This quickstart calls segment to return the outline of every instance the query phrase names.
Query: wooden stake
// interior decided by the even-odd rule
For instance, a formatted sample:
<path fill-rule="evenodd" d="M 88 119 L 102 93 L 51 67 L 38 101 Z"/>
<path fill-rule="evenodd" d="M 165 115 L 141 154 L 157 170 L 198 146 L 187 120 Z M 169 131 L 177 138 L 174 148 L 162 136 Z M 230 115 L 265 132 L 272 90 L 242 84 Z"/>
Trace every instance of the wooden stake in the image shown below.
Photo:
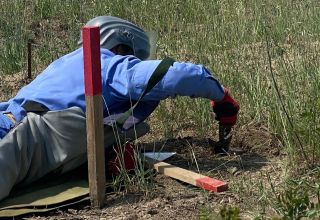
<path fill-rule="evenodd" d="M 90 27 L 86 26 L 82 29 L 83 45 L 84 67 L 85 93 L 86 97 L 86 117 L 87 139 L 88 165 L 89 184 L 91 203 L 93 207 L 101 208 L 104 204 L 105 190 L 105 169 L 104 146 L 103 114 L 102 99 L 101 95 L 102 91 L 101 69 L 100 56 L 100 36 L 98 27 Z"/>
<path fill-rule="evenodd" d="M 157 162 L 152 165 L 155 170 L 160 173 L 170 177 L 181 181 L 201 188 L 212 192 L 222 192 L 227 190 L 228 188 L 228 184 L 222 181 L 215 179 L 196 173 L 192 171 L 177 167 L 168 163 L 162 162 Z"/>
<path fill-rule="evenodd" d="M 27 57 L 28 55 L 27 59 L 28 57 L 27 62 L 27 78 L 30 79 L 32 78 L 32 41 L 33 40 L 29 39 L 27 45 L 27 51 L 28 49 Z"/>

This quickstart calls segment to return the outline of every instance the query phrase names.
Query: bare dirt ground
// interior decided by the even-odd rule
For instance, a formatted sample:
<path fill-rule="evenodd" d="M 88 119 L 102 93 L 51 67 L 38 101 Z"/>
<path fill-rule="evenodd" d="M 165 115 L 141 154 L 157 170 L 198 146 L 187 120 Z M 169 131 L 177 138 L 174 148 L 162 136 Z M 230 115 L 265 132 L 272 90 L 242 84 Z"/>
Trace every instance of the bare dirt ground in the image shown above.
<path fill-rule="evenodd" d="M 165 151 L 174 151 L 178 154 L 169 159 L 169 163 L 207 175 L 228 182 L 230 190 L 223 193 L 209 193 L 159 174 L 154 176 L 152 188 L 146 191 L 135 191 L 126 193 L 120 192 L 109 193 L 106 197 L 105 206 L 102 210 L 91 209 L 90 204 L 86 203 L 39 215 L 23 216 L 24 219 L 126 219 L 198 219 L 209 210 L 217 212 L 225 205 L 234 205 L 240 208 L 242 218 L 252 219 L 252 213 L 262 212 L 257 206 L 256 187 L 262 179 L 269 177 L 276 182 L 281 178 L 282 173 L 281 162 L 285 157 L 281 148 L 280 142 L 261 125 L 248 125 L 244 127 L 237 127 L 234 131 L 233 137 L 230 147 L 230 154 L 225 156 L 218 156 L 212 151 L 216 138 L 214 134 L 203 138 L 196 138 L 192 128 L 187 128 L 182 137 L 162 141 L 162 133 L 152 126 L 153 122 L 151 118 L 151 132 L 140 140 L 141 148 L 146 150 L 161 149 Z M 13 76 L 6 76 L 0 82 L 0 101 L 4 101 L 15 94 L 19 88 L 30 81 L 25 79 L 23 74 L 17 74 Z"/>
<path fill-rule="evenodd" d="M 225 205 L 235 205 L 244 210 L 241 215 L 243 219 L 251 219 L 252 215 L 246 210 L 255 211 L 256 207 L 255 186 L 263 178 L 267 178 L 263 173 L 268 173 L 275 182 L 280 178 L 282 169 L 277 161 L 281 160 L 284 156 L 281 152 L 280 146 L 278 141 L 261 127 L 251 126 L 248 128 L 241 128 L 235 133 L 231 146 L 231 154 L 227 156 L 216 156 L 212 150 L 212 142 L 205 138 L 200 139 L 189 137 L 168 140 L 164 142 L 142 143 L 145 149 L 161 148 L 164 150 L 176 151 L 177 155 L 169 159 L 168 162 L 184 168 L 196 171 L 228 182 L 230 187 L 229 191 L 221 193 L 209 193 L 197 188 L 169 178 L 159 174 L 154 177 L 154 181 L 153 188 L 145 192 L 111 193 L 106 196 L 105 207 L 101 210 L 91 209 L 90 204 L 86 203 L 61 210 L 54 211 L 40 216 L 25 216 L 25 219 L 125 219 L 129 220 L 142 219 L 198 219 L 208 210 L 217 212 Z M 232 149 L 236 149 L 237 153 L 232 153 Z M 148 136 L 153 136 L 152 131 Z M 252 186 L 246 184 L 251 182 Z"/>

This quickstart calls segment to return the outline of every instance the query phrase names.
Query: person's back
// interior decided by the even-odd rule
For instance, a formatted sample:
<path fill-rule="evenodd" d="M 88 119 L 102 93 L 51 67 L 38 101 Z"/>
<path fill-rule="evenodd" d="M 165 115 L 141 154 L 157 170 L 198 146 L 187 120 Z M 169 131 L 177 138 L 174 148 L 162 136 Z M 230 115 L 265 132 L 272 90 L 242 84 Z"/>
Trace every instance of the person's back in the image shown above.
<path fill-rule="evenodd" d="M 44 105 L 50 110 L 57 110 L 69 108 L 74 106 L 78 106 L 85 112 L 84 80 L 83 67 L 83 52 L 81 48 L 60 58 L 51 64 L 29 84 L 20 90 L 16 96 L 11 100 L 22 106 L 29 101 L 33 101 Z M 106 69 L 110 58 L 114 56 L 110 51 L 104 49 L 102 51 L 102 69 Z M 103 81 L 105 81 L 105 74 L 102 74 Z"/>

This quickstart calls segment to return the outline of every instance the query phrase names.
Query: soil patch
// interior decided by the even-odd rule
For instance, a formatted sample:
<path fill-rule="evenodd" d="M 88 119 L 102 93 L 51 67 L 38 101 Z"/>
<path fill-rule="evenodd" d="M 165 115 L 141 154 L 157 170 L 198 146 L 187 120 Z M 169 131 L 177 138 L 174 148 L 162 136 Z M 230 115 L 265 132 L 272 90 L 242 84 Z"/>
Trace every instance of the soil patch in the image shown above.
<path fill-rule="evenodd" d="M 254 197 L 244 194 L 239 195 L 238 191 L 244 179 L 250 179 L 254 182 L 258 183 L 261 178 L 265 178 L 260 174 L 265 172 L 270 174 L 273 180 L 280 179 L 281 173 L 281 166 L 275 162 L 285 156 L 281 151 L 281 144 L 273 135 L 269 133 L 262 127 L 258 125 L 252 125 L 248 127 L 236 129 L 230 147 L 230 154 L 223 156 L 216 155 L 212 150 L 213 138 L 195 138 L 190 136 L 160 141 L 148 142 L 142 141 L 140 144 L 142 149 L 146 151 L 151 150 L 174 151 L 178 153 L 168 160 L 169 163 L 210 176 L 214 178 L 220 179 L 228 182 L 230 187 L 229 191 L 222 193 L 211 193 L 159 174 L 154 177 L 152 188 L 147 192 L 134 192 L 126 193 L 122 192 L 112 193 L 106 196 L 105 206 L 102 210 L 91 209 L 90 205 L 86 203 L 65 209 L 51 212 L 48 214 L 37 216 L 26 216 L 25 219 L 128 219 L 198 219 L 208 210 L 218 212 L 220 208 L 226 205 L 235 205 L 241 208 L 255 207 L 256 202 Z M 249 188 L 245 190 L 248 194 L 252 194 L 254 190 Z M 247 218 L 246 214 L 242 214 L 244 218 Z M 155 135 L 151 132 L 149 136 Z M 148 136 L 142 139 L 147 140 Z"/>

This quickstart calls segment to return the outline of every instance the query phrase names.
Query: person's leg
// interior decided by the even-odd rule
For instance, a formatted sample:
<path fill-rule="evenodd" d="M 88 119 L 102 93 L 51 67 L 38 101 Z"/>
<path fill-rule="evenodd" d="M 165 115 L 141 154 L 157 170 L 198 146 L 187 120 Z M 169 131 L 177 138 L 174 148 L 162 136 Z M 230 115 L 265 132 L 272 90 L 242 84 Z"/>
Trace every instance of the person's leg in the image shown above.
<path fill-rule="evenodd" d="M 4 137 L 0 142 L 0 200 L 8 195 L 12 187 L 17 184 L 22 186 L 29 184 L 51 172 L 62 173 L 69 171 L 77 167 L 86 162 L 87 158 L 86 151 L 86 124 L 85 115 L 80 108 L 74 108 L 58 111 L 50 111 L 41 115 L 33 113 L 28 113 L 21 123 Z M 149 131 L 149 127 L 145 122 L 140 124 L 126 132 L 113 132 L 114 129 L 106 128 L 105 133 L 105 146 L 112 146 L 120 137 L 121 143 L 128 139 L 133 140 L 143 135 Z"/>
<path fill-rule="evenodd" d="M 30 173 L 34 172 L 36 170 L 30 169 L 32 162 L 39 157 L 44 156 L 43 151 L 37 152 L 37 149 L 41 149 L 44 144 L 43 138 L 36 138 L 40 132 L 37 126 L 30 126 L 30 121 L 26 117 L 22 122 L 18 124 L 15 128 L 9 131 L 0 141 L 0 200 L 8 196 L 11 190 L 14 185 L 20 182 Z M 39 164 L 40 167 L 43 164 Z M 39 155 L 35 157 L 34 155 Z"/>
<path fill-rule="evenodd" d="M 20 169 L 20 152 L 10 139 L 5 136 L 4 137 L 4 138 L 0 140 L 0 201 L 4 198 L 9 195 L 10 191 L 15 183 Z"/>
<path fill-rule="evenodd" d="M 46 137 L 51 146 L 50 149 L 54 149 L 56 161 L 60 164 L 63 173 L 71 170 L 86 162 L 87 158 L 86 149 L 86 119 L 84 114 L 81 109 L 75 107 L 60 111 L 51 111 L 42 116 L 50 130 L 47 131 L 50 135 Z M 115 127 L 104 126 L 104 145 L 106 149 L 109 148 L 118 143 L 124 143 L 129 140 L 134 140 L 144 135 L 149 131 L 149 127 L 147 123 L 142 122 L 126 132 L 120 131 Z"/>

